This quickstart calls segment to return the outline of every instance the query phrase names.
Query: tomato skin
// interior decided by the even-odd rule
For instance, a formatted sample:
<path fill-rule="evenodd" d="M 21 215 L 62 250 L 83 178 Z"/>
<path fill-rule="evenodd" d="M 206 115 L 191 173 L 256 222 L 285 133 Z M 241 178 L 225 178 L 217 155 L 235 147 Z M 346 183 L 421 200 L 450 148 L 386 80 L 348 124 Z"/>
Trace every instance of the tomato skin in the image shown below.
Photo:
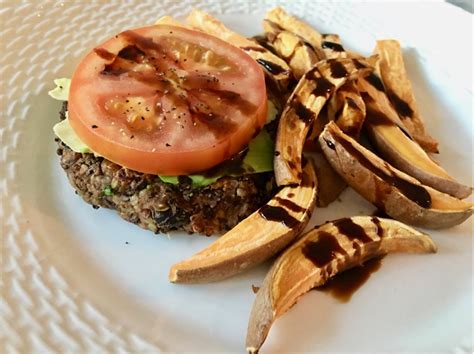
<path fill-rule="evenodd" d="M 195 44 L 211 50 L 217 58 L 230 58 L 232 67 L 222 74 L 219 70 L 208 72 L 202 75 L 212 74 L 219 79 L 218 93 L 225 92 L 222 100 L 217 94 L 215 102 L 208 102 L 212 113 L 204 114 L 204 120 L 197 120 L 188 98 L 187 105 L 172 107 L 167 102 L 169 96 L 144 81 L 134 80 L 137 76 L 135 69 L 126 75 L 104 76 L 105 69 L 118 55 L 123 48 L 130 44 L 119 35 L 99 46 L 99 50 L 104 50 L 105 56 L 101 56 L 97 53 L 98 49 L 89 53 L 81 62 L 74 73 L 71 84 L 68 109 L 71 126 L 82 140 L 94 151 L 119 165 L 144 173 L 167 175 L 180 175 L 200 172 L 211 168 L 234 155 L 243 149 L 255 133 L 265 124 L 267 113 L 267 100 L 263 72 L 258 64 L 244 52 L 214 37 L 198 32 L 171 26 L 158 25 L 125 32 L 139 35 L 144 38 L 150 37 L 162 44 L 160 35 L 173 33 L 171 41 L 175 38 L 178 42 Z M 112 113 L 106 108 L 123 105 L 136 97 L 140 97 L 142 106 L 134 108 L 137 113 L 146 104 L 153 112 L 132 124 L 130 120 L 129 110 Z M 191 77 L 195 71 L 200 75 L 203 70 L 194 69 L 190 60 L 177 69 Z M 247 110 L 225 98 L 233 91 L 244 102 L 248 102 Z M 234 129 L 228 132 L 210 129 L 214 126 L 220 127 L 220 119 L 229 121 Z M 188 113 L 192 117 L 178 121 L 174 112 Z M 160 126 L 144 125 L 150 121 L 161 121 Z M 189 95 L 199 89 L 193 87 L 185 92 Z M 157 106 L 165 107 L 169 110 L 158 111 Z M 210 64 L 198 62 L 195 67 Z M 126 121 L 119 113 L 129 115 Z M 144 130 L 153 126 L 151 133 Z M 145 64 L 145 70 L 151 70 Z M 139 46 L 139 53 L 144 48 Z"/>

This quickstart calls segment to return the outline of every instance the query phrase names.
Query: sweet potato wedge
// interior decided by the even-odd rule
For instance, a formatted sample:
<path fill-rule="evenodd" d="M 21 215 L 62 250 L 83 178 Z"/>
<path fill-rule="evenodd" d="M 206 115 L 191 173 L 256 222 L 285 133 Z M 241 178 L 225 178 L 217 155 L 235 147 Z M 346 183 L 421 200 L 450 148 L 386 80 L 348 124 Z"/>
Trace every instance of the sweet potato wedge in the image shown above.
<path fill-rule="evenodd" d="M 424 184 L 437 190 L 455 197 L 461 199 L 468 197 L 472 192 L 472 188 L 458 182 L 445 171 L 441 166 L 434 162 L 426 152 L 413 140 L 409 138 L 391 121 L 386 117 L 376 102 L 371 97 L 365 96 L 367 108 L 367 120 L 366 127 L 373 144 L 375 145 L 385 160 L 402 171 L 414 177 Z"/>
<path fill-rule="evenodd" d="M 318 181 L 317 207 L 326 207 L 336 200 L 345 189 L 346 189 L 347 185 L 345 181 L 334 170 L 327 160 L 324 154 L 320 153 L 313 154 L 317 179 Z"/>
<path fill-rule="evenodd" d="M 427 133 L 423 120 L 417 106 L 411 83 L 408 77 L 404 63 L 402 51 L 399 42 L 395 40 L 379 40 L 374 51 L 380 58 L 379 64 L 381 78 L 387 90 L 387 95 L 398 113 L 402 119 L 404 124 L 415 140 L 419 143 L 422 148 L 428 152 L 434 153 L 438 153 L 438 142 Z"/>
<path fill-rule="evenodd" d="M 282 315 L 296 303 L 298 298 L 313 288 L 322 285 L 329 279 L 338 273 L 360 264 L 371 258 L 394 252 L 425 253 L 434 253 L 438 249 L 429 236 L 401 223 L 394 220 L 367 216 L 356 217 L 341 219 L 324 224 L 309 231 L 279 257 L 266 276 L 262 286 L 258 292 L 251 311 L 247 334 L 246 345 L 248 353 L 257 353 L 264 342 L 274 321 Z"/>
<path fill-rule="evenodd" d="M 327 100 L 335 91 L 347 81 L 355 78 L 362 74 L 372 70 L 367 63 L 354 59 L 331 59 L 320 62 L 302 77 L 289 99 L 282 113 L 279 124 L 276 142 L 276 149 L 274 162 L 276 181 L 278 185 L 298 184 L 301 178 L 301 158 L 303 147 L 307 134 Z"/>
<path fill-rule="evenodd" d="M 447 228 L 461 223 L 471 216 L 474 209 L 472 203 L 463 201 L 424 185 L 414 178 L 398 170 L 342 132 L 335 123 L 330 122 L 321 134 L 319 140 L 321 147 L 329 162 L 347 183 L 366 199 L 395 219 L 410 224 L 434 229 Z"/>

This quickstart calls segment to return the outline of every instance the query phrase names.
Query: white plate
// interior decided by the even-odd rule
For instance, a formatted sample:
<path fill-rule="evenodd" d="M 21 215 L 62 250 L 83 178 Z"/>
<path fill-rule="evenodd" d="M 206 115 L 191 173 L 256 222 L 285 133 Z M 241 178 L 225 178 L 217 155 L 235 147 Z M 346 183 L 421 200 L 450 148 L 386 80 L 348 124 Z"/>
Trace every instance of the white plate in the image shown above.
<path fill-rule="evenodd" d="M 212 238 L 174 234 L 171 239 L 151 234 L 121 220 L 114 212 L 104 209 L 94 210 L 75 195 L 58 163 L 51 127 L 58 119 L 59 104 L 46 96 L 54 78 L 70 75 L 83 54 L 109 36 L 125 29 L 152 23 L 162 15 L 184 16 L 194 5 L 211 11 L 231 27 L 246 35 L 260 33 L 260 21 L 267 5 L 236 2 L 213 2 L 203 5 L 196 1 L 144 1 L 132 3 L 66 2 L 37 5 L 12 1 L 3 4 L 1 11 L 1 63 L 0 68 L 2 103 L 0 166 L 0 189 L 3 248 L 1 316 L 0 329 L 4 352 L 99 352 L 108 351 L 243 352 L 248 315 L 254 298 L 250 285 L 261 283 L 269 264 L 218 284 L 188 286 L 168 284 L 167 273 L 170 266 L 212 242 Z M 311 292 L 275 324 L 264 347 L 265 352 L 354 352 L 408 351 L 423 352 L 472 352 L 472 219 L 460 226 L 440 232 L 430 232 L 440 247 L 437 255 L 389 255 L 382 266 L 347 304 L 341 304 L 324 293 Z M 432 134 L 440 140 L 440 162 L 460 180 L 471 184 L 472 146 L 472 43 L 469 39 L 472 16 L 445 3 L 363 4 L 323 3 L 308 1 L 286 3 L 287 10 L 304 18 L 323 32 L 339 33 L 347 47 L 369 54 L 374 44 L 374 39 L 392 37 L 402 40 L 408 68 L 420 106 Z M 371 212 L 373 208 L 351 191 L 345 191 L 342 202 L 315 212 L 312 224 L 342 216 Z"/>

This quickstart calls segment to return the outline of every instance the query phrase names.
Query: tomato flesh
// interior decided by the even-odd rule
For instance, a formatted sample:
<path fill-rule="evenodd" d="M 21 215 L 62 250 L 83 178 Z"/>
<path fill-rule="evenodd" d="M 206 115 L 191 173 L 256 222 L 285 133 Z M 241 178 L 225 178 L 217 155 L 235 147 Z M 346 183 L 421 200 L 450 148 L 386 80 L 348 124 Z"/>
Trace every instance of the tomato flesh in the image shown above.
<path fill-rule="evenodd" d="M 267 110 L 265 83 L 263 73 L 259 65 L 241 50 L 219 39 L 200 32 L 167 25 L 157 25 L 123 32 L 91 51 L 81 62 L 72 77 L 68 108 L 71 125 L 80 138 L 94 151 L 108 159 L 121 165 L 140 172 L 167 175 L 177 175 L 195 173 L 209 169 L 239 152 L 265 123 Z"/>

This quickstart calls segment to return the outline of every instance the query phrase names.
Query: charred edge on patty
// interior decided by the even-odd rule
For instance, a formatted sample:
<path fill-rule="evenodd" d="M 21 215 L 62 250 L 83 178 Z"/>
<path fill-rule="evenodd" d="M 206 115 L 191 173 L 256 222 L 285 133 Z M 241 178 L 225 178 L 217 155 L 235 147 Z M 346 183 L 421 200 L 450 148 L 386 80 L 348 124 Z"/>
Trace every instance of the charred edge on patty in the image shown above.
<path fill-rule="evenodd" d="M 181 178 L 178 186 L 162 182 L 158 176 L 136 172 L 120 166 L 104 158 L 90 154 L 76 153 L 56 138 L 58 145 L 57 153 L 60 157 L 60 163 L 76 193 L 95 208 L 100 206 L 116 210 L 122 218 L 156 233 L 164 233 L 174 230 L 183 230 L 189 233 L 199 233 L 207 235 L 218 234 L 229 230 L 268 201 L 276 191 L 273 172 L 253 174 L 236 177 L 224 177 L 212 184 L 201 188 L 191 188 L 191 180 L 185 177 Z M 60 119 L 64 120 L 68 102 L 65 102 L 60 112 Z"/>

